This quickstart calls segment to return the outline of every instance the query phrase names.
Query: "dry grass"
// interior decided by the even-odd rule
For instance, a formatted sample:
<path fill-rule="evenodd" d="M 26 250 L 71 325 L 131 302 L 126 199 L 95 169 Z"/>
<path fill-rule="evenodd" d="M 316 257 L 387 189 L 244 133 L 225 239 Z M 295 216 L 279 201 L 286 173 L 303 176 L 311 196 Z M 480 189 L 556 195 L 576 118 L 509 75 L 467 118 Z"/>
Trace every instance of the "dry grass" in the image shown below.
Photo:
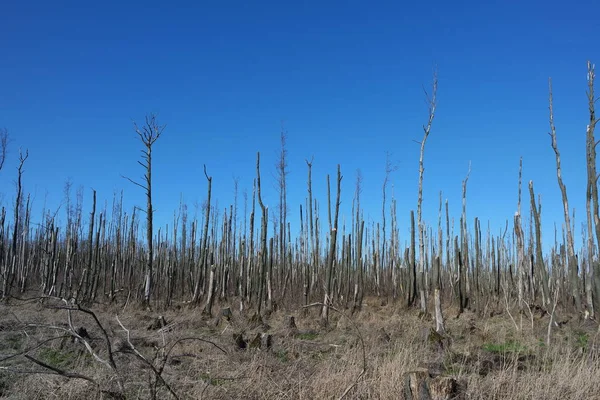
<path fill-rule="evenodd" d="M 434 373 L 456 378 L 460 382 L 462 399 L 600 399 L 597 388 L 600 375 L 596 323 L 572 321 L 555 330 L 551 348 L 543 345 L 548 320 L 546 316 L 535 316 L 533 330 L 529 318 L 523 317 L 523 328 L 518 330 L 509 317 L 504 314 L 483 318 L 467 312 L 455 319 L 453 310 L 448 310 L 447 327 L 451 340 L 444 349 L 430 340 L 429 333 L 434 321 L 419 318 L 417 312 L 392 305 L 382 306 L 372 300 L 354 320 L 365 342 L 367 370 L 353 387 L 364 366 L 361 342 L 351 322 L 332 313 L 330 329 L 321 329 L 318 324 L 317 310 L 310 310 L 309 314 L 276 312 L 266 322 L 268 326 L 254 326 L 247 318 L 234 311 L 231 321 L 203 318 L 198 311 L 185 308 L 167 311 L 163 314 L 169 324 L 167 330 L 146 329 L 159 314 L 130 310 L 118 316 L 124 326 L 131 330 L 132 343 L 141 354 L 158 366 L 165 351 L 179 339 L 194 338 L 208 340 L 225 350 L 226 354 L 210 342 L 193 339 L 178 342 L 168 356 L 162 376 L 181 399 L 322 399 L 339 398 L 348 387 L 352 387 L 346 398 L 367 399 L 403 399 L 405 372 L 424 366 Z M 39 373 L 45 370 L 20 356 L 0 361 L 0 397 L 12 399 L 83 399 L 110 398 L 91 382 Z M 66 311 L 47 308 L 38 303 L 2 305 L 0 309 L 0 360 L 32 347 L 36 344 L 65 333 L 48 325 L 67 328 Z M 128 399 L 145 399 L 153 397 L 150 389 L 155 373 L 124 347 L 126 335 L 115 319 L 118 309 L 98 308 L 97 313 L 112 341 L 118 376 L 122 379 Z M 118 390 L 116 376 L 106 367 L 93 359 L 81 344 L 64 339 L 48 342 L 27 354 L 66 371 L 81 373 L 98 382 L 101 390 Z M 246 338 L 265 331 L 273 335 L 273 346 L 268 350 L 236 348 L 232 334 L 243 332 Z M 73 318 L 74 326 L 85 326 L 91 337 L 90 343 L 100 357 L 106 358 L 107 354 L 100 331 L 88 316 L 75 312 Z M 286 326 L 287 315 L 295 315 L 299 333 L 291 335 Z M 170 396 L 164 386 L 158 385 L 156 398 L 167 400 Z"/>

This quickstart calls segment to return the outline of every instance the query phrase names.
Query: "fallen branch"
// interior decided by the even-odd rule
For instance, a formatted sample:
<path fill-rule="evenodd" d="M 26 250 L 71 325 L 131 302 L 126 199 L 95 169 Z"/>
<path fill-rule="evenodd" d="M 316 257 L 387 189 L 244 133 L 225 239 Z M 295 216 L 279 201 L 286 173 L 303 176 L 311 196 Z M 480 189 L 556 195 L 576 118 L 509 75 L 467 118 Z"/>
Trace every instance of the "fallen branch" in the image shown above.
<path fill-rule="evenodd" d="M 121 322 L 117 314 L 115 317 L 118 323 L 121 327 L 126 333 L 127 339 L 126 339 L 130 350 L 143 362 L 152 370 L 156 378 L 156 380 L 161 382 L 167 389 L 175 399 L 179 400 L 179 396 L 164 379 L 162 375 L 163 368 L 157 369 L 154 364 L 145 357 L 136 349 L 131 340 L 130 330 L 126 328 Z"/>
<path fill-rule="evenodd" d="M 69 372 L 50 365 L 45 363 L 30 356 L 26 354 L 23 356 L 34 363 L 51 371 L 55 373 L 54 374 L 69 378 L 82 379 L 90 382 L 94 384 L 99 388 L 99 384 L 93 379 L 87 376 L 81 374 Z"/>

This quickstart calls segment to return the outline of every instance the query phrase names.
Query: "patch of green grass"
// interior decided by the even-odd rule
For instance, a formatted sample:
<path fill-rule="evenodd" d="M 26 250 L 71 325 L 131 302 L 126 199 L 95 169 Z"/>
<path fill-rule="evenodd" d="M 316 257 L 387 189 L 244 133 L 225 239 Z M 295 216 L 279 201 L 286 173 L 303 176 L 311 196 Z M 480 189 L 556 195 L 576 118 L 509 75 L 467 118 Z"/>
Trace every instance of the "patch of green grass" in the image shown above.
<path fill-rule="evenodd" d="M 40 360 L 54 367 L 63 368 L 73 363 L 77 357 L 75 353 L 62 351 L 58 349 L 50 348 L 42 348 L 38 354 Z"/>
<path fill-rule="evenodd" d="M 216 386 L 220 386 L 224 385 L 227 381 L 226 379 L 214 378 L 210 377 L 208 374 L 204 373 L 200 375 L 201 378 L 206 381 L 209 385 Z"/>
<path fill-rule="evenodd" d="M 582 331 L 575 331 L 576 347 L 579 348 L 584 349 L 584 350 L 588 348 L 589 338 L 589 334 L 586 333 Z"/>
<path fill-rule="evenodd" d="M 508 341 L 504 343 L 488 343 L 483 345 L 483 349 L 491 353 L 499 354 L 514 353 L 522 353 L 527 351 L 527 347 L 517 342 L 513 341 Z"/>
<path fill-rule="evenodd" d="M 278 360 L 283 363 L 289 362 L 290 359 L 287 351 L 283 350 L 280 350 L 275 353 L 275 354 Z"/>

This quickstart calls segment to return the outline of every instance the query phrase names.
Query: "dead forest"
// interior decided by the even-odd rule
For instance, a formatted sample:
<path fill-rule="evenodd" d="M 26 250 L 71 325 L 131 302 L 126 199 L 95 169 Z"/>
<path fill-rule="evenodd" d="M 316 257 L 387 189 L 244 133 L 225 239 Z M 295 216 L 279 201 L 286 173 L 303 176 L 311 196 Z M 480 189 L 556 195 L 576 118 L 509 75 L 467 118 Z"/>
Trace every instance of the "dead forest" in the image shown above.
<path fill-rule="evenodd" d="M 497 235 L 482 230 L 480 218 L 467 221 L 465 205 L 468 175 L 463 182 L 463 206 L 458 233 L 451 231 L 447 205 L 440 197 L 438 226 L 424 226 L 421 217 L 425 146 L 434 122 L 437 82 L 435 77 L 429 101 L 429 119 L 425 122 L 421 147 L 417 212 L 410 211 L 410 246 L 402 249 L 398 237 L 398 215 L 394 197 L 387 204 L 385 199 L 387 178 L 383 186 L 382 220 L 372 227 L 363 220 L 360 179 L 345 184 L 346 197 L 352 191 L 352 223 L 339 230 L 339 208 L 343 178 L 340 166 L 334 177 L 327 176 L 328 194 L 324 203 L 312 197 L 312 161 L 306 160 L 307 192 L 305 204 L 299 204 L 301 235 L 292 238 L 294 230 L 287 221 L 286 170 L 287 166 L 285 140 L 283 135 L 278 173 L 280 189 L 277 225 L 270 224 L 269 211 L 262 202 L 260 153 L 256 161 L 256 179 L 244 215 L 240 215 L 238 199 L 221 213 L 214 211 L 211 195 L 212 180 L 205 165 L 207 198 L 201 220 L 191 220 L 183 203 L 171 227 L 155 230 L 152 221 L 152 168 L 151 151 L 164 129 L 152 114 L 147 117 L 143 127 L 134 126 L 143 146 L 144 182 L 129 181 L 141 188 L 147 199 L 147 210 L 124 210 L 118 197 L 114 199 L 112 210 L 98 210 L 95 200 L 87 215 L 82 208 L 80 193 L 68 206 L 67 226 L 57 226 L 53 210 L 45 210 L 43 223 L 33 225 L 29 199 L 21 184 L 28 153 L 20 152 L 15 206 L 12 211 L 3 205 L 0 218 L 1 297 L 5 299 L 31 291 L 91 305 L 95 302 L 138 302 L 150 308 L 168 307 L 177 302 L 201 308 L 203 313 L 212 314 L 215 301 L 227 301 L 240 308 L 268 312 L 277 307 L 292 308 L 318 302 L 324 303 L 322 318 L 327 321 L 327 305 L 334 304 L 354 312 L 359 310 L 364 295 L 384 297 L 430 312 L 436 291 L 443 302 L 483 312 L 490 301 L 516 302 L 520 308 L 562 309 L 571 312 L 585 312 L 591 319 L 600 308 L 600 273 L 597 258 L 600 230 L 596 164 L 594 68 L 588 64 L 589 121 L 586 134 L 588 175 L 587 200 L 587 235 L 584 248 L 575 250 L 566 188 L 562 181 L 558 134 L 554 128 L 551 85 L 549 123 L 552 148 L 556 157 L 556 172 L 564 207 L 561 241 L 554 246 L 550 254 L 543 254 L 540 233 L 543 216 L 534 189 L 534 182 L 522 183 L 519 175 L 519 210 L 514 216 L 514 230 Z M 529 228 L 523 226 L 523 212 L 531 212 L 533 224 Z M 3 130 L 2 162 L 6 156 L 8 130 Z"/>
<path fill-rule="evenodd" d="M 316 199 L 312 192 L 312 160 L 306 160 L 306 199 L 300 204 L 288 204 L 286 189 L 287 165 L 285 135 L 281 136 L 280 158 L 277 169 L 279 204 L 276 210 L 269 210 L 262 200 L 261 186 L 264 169 L 258 152 L 252 189 L 245 201 L 238 194 L 237 181 L 232 205 L 216 211 L 211 190 L 210 166 L 204 166 L 206 198 L 200 218 L 191 218 L 184 203 L 175 213 L 174 221 L 166 227 L 155 226 L 152 215 L 152 171 L 162 166 L 152 163 L 152 150 L 169 130 L 150 114 L 141 126 L 135 125 L 143 155 L 139 162 L 144 174 L 142 182 L 122 177 L 139 188 L 139 193 L 146 201 L 146 209 L 124 210 L 121 198 L 114 197 L 111 210 L 98 208 L 94 191 L 92 207 L 83 209 L 81 192 L 67 201 L 67 223 L 59 227 L 54 210 L 44 210 L 40 224 L 35 223 L 29 194 L 22 188 L 29 152 L 19 152 L 14 208 L 3 205 L 0 216 L 0 296 L 7 304 L 33 298 L 63 299 L 65 303 L 93 309 L 97 304 L 123 306 L 132 305 L 151 312 L 186 307 L 207 317 L 217 316 L 225 305 L 244 315 L 266 320 L 276 310 L 311 310 L 321 326 L 328 326 L 333 308 L 358 319 L 367 296 L 418 310 L 421 315 L 431 317 L 437 332 L 444 335 L 448 309 L 471 312 L 482 317 L 500 309 L 517 325 L 517 313 L 527 319 L 538 311 L 549 316 L 547 344 L 558 315 L 596 321 L 600 308 L 600 215 L 596 163 L 595 115 L 594 66 L 588 62 L 587 95 L 590 115 L 585 136 L 587 160 L 586 217 L 587 223 L 582 248 L 575 248 L 567 188 L 562 181 L 560 150 L 561 133 L 555 129 L 551 80 L 549 84 L 549 139 L 539 135 L 556 161 L 556 176 L 564 208 L 564 220 L 556 243 L 544 254 L 541 239 L 543 211 L 533 183 L 519 175 L 518 210 L 500 233 L 486 229 L 485 216 L 467 218 L 468 174 L 462 183 L 462 213 L 458 216 L 449 215 L 449 206 L 440 193 L 437 225 L 427 226 L 422 217 L 422 192 L 427 160 L 427 140 L 434 140 L 437 82 L 435 74 L 427 96 L 429 118 L 423 123 L 419 162 L 414 171 L 419 174 L 415 210 L 397 210 L 395 197 L 388 198 L 388 177 L 394 168 L 388 163 L 382 189 L 381 220 L 370 225 L 363 218 L 361 180 L 344 178 L 341 165 L 327 180 L 327 199 Z M 340 224 L 340 198 L 352 202 L 352 216 L 346 216 L 349 225 Z M 9 130 L 2 130 L 0 173 L 13 173 L 2 168 L 7 155 Z M 405 248 L 399 238 L 399 219 L 410 224 L 410 244 Z M 299 212 L 300 227 L 291 226 L 288 212 Z M 457 233 L 451 225 L 452 217 L 459 221 Z"/>

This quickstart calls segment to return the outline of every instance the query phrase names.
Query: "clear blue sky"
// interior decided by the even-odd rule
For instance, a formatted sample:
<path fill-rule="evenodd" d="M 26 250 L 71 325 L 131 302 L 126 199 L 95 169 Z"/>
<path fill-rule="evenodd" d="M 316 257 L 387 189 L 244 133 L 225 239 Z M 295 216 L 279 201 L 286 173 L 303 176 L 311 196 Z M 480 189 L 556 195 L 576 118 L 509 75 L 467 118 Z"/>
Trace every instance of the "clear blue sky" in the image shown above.
<path fill-rule="evenodd" d="M 132 120 L 142 123 L 145 113 L 154 112 L 167 127 L 154 149 L 154 189 L 157 227 L 170 223 L 182 195 L 193 215 L 194 202 L 203 203 L 206 193 L 203 163 L 213 177 L 214 198 L 222 209 L 233 202 L 233 177 L 240 178 L 239 211 L 243 209 L 242 190 L 251 192 L 257 151 L 261 152 L 265 204 L 276 210 L 275 170 L 282 120 L 288 132 L 290 221 L 296 234 L 299 203 L 304 204 L 306 193 L 306 158 L 314 157 L 314 190 L 326 221 L 325 203 L 326 173 L 334 176 L 339 162 L 344 176 L 342 213 L 349 216 L 357 168 L 364 176 L 363 204 L 366 213 L 379 222 L 386 150 L 391 152 L 399 168 L 391 177 L 398 203 L 401 240 L 407 240 L 409 210 L 416 209 L 419 145 L 427 115 L 423 86 L 429 89 L 434 65 L 439 69 L 438 109 L 425 154 L 424 219 L 436 225 L 439 190 L 449 201 L 452 215 L 459 219 L 461 183 L 472 161 L 468 192 L 469 226 L 476 215 L 497 234 L 516 209 L 519 156 L 524 156 L 524 223 L 529 219 L 527 183 L 531 178 L 542 197 L 545 241 L 553 242 L 553 222 L 562 223 L 561 203 L 548 133 L 548 78 L 553 77 L 557 134 L 571 206 L 577 208 L 576 237 L 585 221 L 585 194 L 586 60 L 600 61 L 597 26 L 600 4 L 595 1 L 386 2 L 116 2 L 12 1 L 0 5 L 0 126 L 8 129 L 12 139 L 8 160 L 0 175 L 1 204 L 13 207 L 18 148 L 30 149 L 24 177 L 25 189 L 34 196 L 34 221 L 44 203 L 55 210 L 63 200 L 63 185 L 68 178 L 85 189 L 85 218 L 91 207 L 91 188 L 97 189 L 100 202 L 111 202 L 114 191 L 124 190 L 125 206 L 144 205 L 143 192 L 120 176 L 140 177 L 143 173 L 137 163 L 141 146 L 132 128 Z"/>

